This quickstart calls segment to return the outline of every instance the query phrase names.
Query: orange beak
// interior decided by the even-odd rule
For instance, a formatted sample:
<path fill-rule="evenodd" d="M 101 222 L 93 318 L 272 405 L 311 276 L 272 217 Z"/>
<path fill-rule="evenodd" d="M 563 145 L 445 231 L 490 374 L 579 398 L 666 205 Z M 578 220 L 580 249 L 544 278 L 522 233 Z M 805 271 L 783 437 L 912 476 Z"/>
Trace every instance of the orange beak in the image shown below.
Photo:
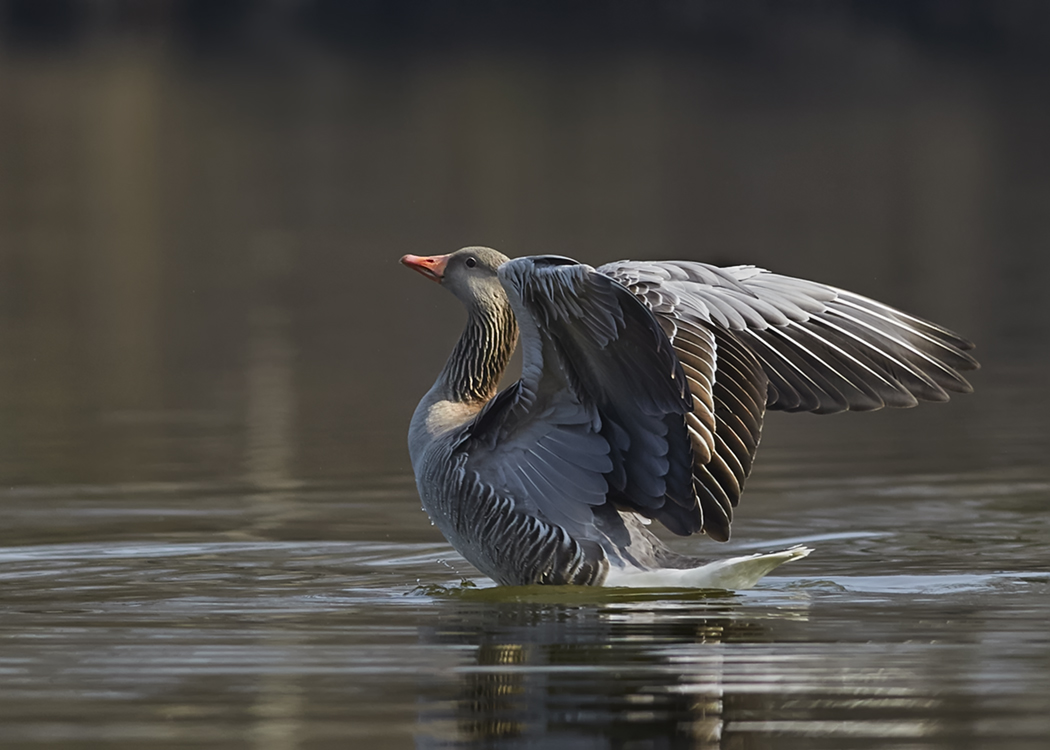
<path fill-rule="evenodd" d="M 426 277 L 440 283 L 443 278 L 450 255 L 430 256 L 419 256 L 408 254 L 403 256 L 400 260 L 402 264 L 420 273 Z"/>

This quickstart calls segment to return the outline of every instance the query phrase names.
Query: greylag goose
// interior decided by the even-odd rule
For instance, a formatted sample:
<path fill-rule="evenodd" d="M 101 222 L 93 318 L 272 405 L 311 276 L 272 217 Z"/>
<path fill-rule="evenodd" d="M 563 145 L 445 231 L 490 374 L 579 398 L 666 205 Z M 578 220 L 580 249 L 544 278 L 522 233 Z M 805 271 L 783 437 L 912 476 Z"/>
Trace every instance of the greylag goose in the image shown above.
<path fill-rule="evenodd" d="M 728 540 L 733 513 L 754 460 L 766 409 L 822 413 L 910 406 L 973 390 L 959 372 L 977 368 L 969 342 L 949 330 L 851 292 L 749 266 L 718 267 L 698 262 L 615 262 L 596 268 L 560 256 L 507 257 L 491 248 L 469 247 L 445 256 L 404 256 L 400 262 L 449 289 L 467 307 L 467 325 L 441 372 L 412 415 L 408 447 L 423 507 L 451 544 L 481 572 L 504 585 L 557 584 L 746 588 L 781 563 L 810 553 L 805 547 L 708 563 L 670 550 L 646 527 L 654 519 L 678 536 L 701 532 L 718 541 Z M 501 392 L 496 389 L 520 336 L 523 358 L 521 379 Z"/>

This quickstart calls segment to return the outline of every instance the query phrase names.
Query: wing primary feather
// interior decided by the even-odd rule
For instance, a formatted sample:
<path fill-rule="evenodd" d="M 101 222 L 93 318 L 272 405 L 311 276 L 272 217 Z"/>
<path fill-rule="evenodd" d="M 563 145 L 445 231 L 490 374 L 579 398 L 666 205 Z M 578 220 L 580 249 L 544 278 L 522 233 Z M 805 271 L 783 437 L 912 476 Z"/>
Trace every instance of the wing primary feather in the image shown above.
<path fill-rule="evenodd" d="M 802 369 L 784 353 L 762 337 L 750 332 L 746 339 L 752 345 L 751 349 L 762 363 L 767 374 L 776 388 L 777 400 L 768 402 L 767 407 L 792 412 L 817 410 L 822 402 L 817 394 L 822 387 L 812 379 L 810 375 Z"/>
<path fill-rule="evenodd" d="M 876 391 L 871 387 L 872 394 L 882 399 L 888 398 L 885 389 L 914 401 L 911 394 L 904 389 L 900 383 L 890 378 L 874 364 L 860 353 L 847 350 L 844 346 L 822 332 L 820 327 L 826 327 L 843 335 L 849 335 L 840 329 L 834 327 L 822 318 L 815 318 L 804 325 L 808 334 L 853 366 L 862 370 L 859 382 L 865 385 L 869 385 L 868 380 L 872 380 L 884 390 Z M 889 402 L 885 405 L 897 405 Z"/>
<path fill-rule="evenodd" d="M 926 401 L 947 400 L 942 388 L 946 387 L 957 392 L 969 393 L 972 389 L 966 380 L 953 369 L 922 351 L 902 338 L 882 330 L 868 322 L 836 309 L 830 310 L 839 321 L 838 325 L 827 321 L 827 326 L 840 328 L 854 339 L 862 343 L 867 352 L 872 353 L 890 369 L 891 376 L 898 370 L 905 370 L 914 377 L 901 382 L 915 395 L 923 395 Z M 879 347 L 875 343 L 851 328 L 858 328 L 863 332 L 875 335 L 876 341 L 880 340 L 902 351 L 902 355 L 894 355 L 887 346 Z M 927 372 L 908 360 L 909 355 L 930 367 L 932 372 Z"/>
<path fill-rule="evenodd" d="M 843 290 L 836 290 L 838 294 L 838 299 L 844 304 L 865 309 L 874 314 L 893 321 L 909 330 L 913 330 L 936 338 L 953 350 L 957 349 L 967 351 L 975 348 L 972 342 L 947 329 L 932 322 L 868 298 Z M 978 362 L 967 356 L 967 360 L 971 366 L 976 367 Z"/>
<path fill-rule="evenodd" d="M 814 336 L 810 330 L 791 327 L 773 329 L 776 335 L 789 342 L 791 346 L 800 356 L 800 360 L 810 365 L 813 372 L 821 376 L 827 384 L 842 396 L 842 401 L 848 409 L 872 410 L 884 407 L 884 402 L 870 386 L 849 367 L 849 359 L 829 357 L 815 350 L 813 344 L 821 342 L 819 337 Z"/>
<path fill-rule="evenodd" d="M 885 337 L 906 343 L 917 352 L 921 352 L 935 361 L 942 367 L 970 370 L 979 368 L 977 362 L 962 349 L 974 347 L 970 342 L 960 339 L 961 345 L 955 345 L 911 327 L 885 313 L 861 306 L 850 300 L 842 300 L 842 307 L 834 306 L 829 308 L 829 312 L 853 319 Z M 932 345 L 937 353 L 936 357 L 946 357 L 950 362 L 942 362 L 934 357 L 933 353 L 922 352 L 917 345 L 907 341 L 900 332 L 914 336 Z M 887 330 L 864 320 L 863 315 L 856 314 L 856 312 L 868 315 L 876 320 L 889 326 Z M 851 316 L 846 308 L 852 309 L 855 313 Z"/>

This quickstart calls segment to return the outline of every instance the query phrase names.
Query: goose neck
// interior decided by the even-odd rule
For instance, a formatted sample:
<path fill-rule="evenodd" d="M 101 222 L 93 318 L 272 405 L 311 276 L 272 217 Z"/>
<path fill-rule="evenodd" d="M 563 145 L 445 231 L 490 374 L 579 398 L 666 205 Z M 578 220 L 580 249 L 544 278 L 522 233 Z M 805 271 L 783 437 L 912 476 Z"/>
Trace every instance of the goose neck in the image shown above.
<path fill-rule="evenodd" d="M 468 308 L 468 320 L 461 336 L 449 358 L 439 379 L 443 395 L 450 401 L 464 403 L 485 403 L 495 395 L 500 379 L 507 366 L 517 341 L 518 331 L 513 313 L 505 297 L 478 302 Z"/>

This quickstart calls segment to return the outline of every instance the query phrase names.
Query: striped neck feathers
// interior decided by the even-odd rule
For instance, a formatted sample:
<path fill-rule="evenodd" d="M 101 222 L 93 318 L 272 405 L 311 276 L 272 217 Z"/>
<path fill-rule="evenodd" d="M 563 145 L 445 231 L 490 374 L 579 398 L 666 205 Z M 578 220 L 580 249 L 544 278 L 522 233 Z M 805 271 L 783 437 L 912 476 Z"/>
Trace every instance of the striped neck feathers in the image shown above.
<path fill-rule="evenodd" d="M 496 294 L 477 297 L 468 306 L 468 321 L 438 380 L 441 395 L 449 401 L 465 403 L 485 403 L 495 395 L 500 379 L 508 364 L 517 342 L 518 328 L 511 308 L 501 287 Z"/>

